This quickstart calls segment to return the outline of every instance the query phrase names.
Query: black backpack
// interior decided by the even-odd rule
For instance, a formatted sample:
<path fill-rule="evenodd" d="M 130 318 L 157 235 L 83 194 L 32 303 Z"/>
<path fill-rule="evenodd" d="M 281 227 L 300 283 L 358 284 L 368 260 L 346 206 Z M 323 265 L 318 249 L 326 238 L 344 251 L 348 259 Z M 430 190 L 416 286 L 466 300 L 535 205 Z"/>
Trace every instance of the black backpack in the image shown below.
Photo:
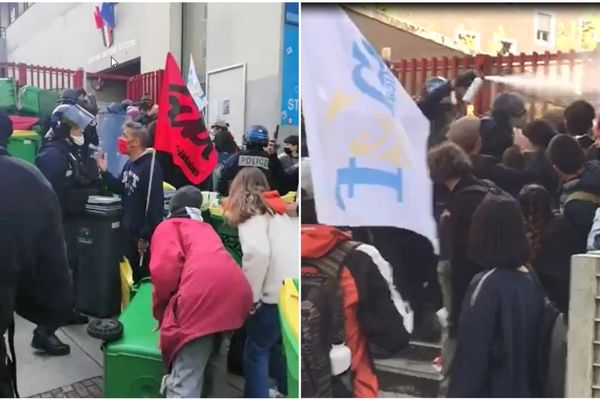
<path fill-rule="evenodd" d="M 466 186 L 460 189 L 456 194 L 471 193 L 482 193 L 486 195 L 490 194 L 493 195 L 498 195 L 507 196 L 511 198 L 513 197 L 490 180 L 486 179 L 478 179 L 477 183 Z"/>
<path fill-rule="evenodd" d="M 343 300 L 339 281 L 346 257 L 359 246 L 358 242 L 346 241 L 339 244 L 325 256 L 316 260 L 302 259 L 303 272 L 301 276 L 301 361 L 302 397 L 353 397 L 352 379 L 350 369 L 344 373 L 336 376 L 332 375 L 329 354 L 333 344 L 345 344 L 345 330 L 344 323 Z M 305 272 L 304 267 L 314 267 L 318 272 Z"/>

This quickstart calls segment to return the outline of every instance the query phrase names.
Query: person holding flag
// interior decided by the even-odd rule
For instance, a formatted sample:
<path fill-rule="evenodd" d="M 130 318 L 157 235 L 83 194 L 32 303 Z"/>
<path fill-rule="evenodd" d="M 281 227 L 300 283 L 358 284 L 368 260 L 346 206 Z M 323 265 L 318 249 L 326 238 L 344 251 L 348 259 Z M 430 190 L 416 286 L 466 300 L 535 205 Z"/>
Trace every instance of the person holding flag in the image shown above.
<path fill-rule="evenodd" d="M 107 159 L 105 154 L 96 158 L 104 182 L 108 188 L 122 196 L 123 211 L 122 224 L 127 236 L 125 254 L 133 268 L 133 276 L 135 283 L 149 275 L 148 266 L 149 256 L 146 255 L 153 232 L 163 219 L 164 200 L 163 185 L 163 174 L 160 164 L 156 162 L 154 150 L 146 148 L 149 138 L 148 132 L 144 126 L 137 122 L 127 121 L 124 126 L 122 135 L 118 140 L 118 149 L 120 153 L 130 157 L 118 178 L 112 175 L 107 169 Z"/>

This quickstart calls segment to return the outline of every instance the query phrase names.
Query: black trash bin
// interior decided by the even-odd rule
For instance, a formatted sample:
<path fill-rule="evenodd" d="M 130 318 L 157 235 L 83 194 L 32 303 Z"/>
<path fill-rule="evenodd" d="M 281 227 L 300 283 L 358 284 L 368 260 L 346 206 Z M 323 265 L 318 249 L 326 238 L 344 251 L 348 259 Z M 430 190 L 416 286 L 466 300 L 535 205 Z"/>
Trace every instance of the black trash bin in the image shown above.
<path fill-rule="evenodd" d="M 119 267 L 123 252 L 123 232 L 121 228 L 121 207 L 119 199 L 115 199 L 97 203 L 87 204 L 85 216 L 82 220 L 78 236 L 78 273 L 76 285 L 76 308 L 83 313 L 100 318 L 108 318 L 116 316 L 120 313 L 121 297 L 120 276 Z"/>

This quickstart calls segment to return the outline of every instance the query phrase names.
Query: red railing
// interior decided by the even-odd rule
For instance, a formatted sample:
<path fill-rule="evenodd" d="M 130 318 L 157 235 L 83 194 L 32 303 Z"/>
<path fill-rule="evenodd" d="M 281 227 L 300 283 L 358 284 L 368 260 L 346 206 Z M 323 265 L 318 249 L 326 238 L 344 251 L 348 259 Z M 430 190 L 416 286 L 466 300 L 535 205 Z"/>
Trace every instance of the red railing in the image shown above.
<path fill-rule="evenodd" d="M 543 74 L 543 79 L 562 79 L 566 74 L 571 81 L 577 68 L 593 61 L 592 52 L 572 52 L 566 53 L 559 52 L 555 53 L 546 52 L 542 54 L 537 53 L 513 55 L 497 56 L 481 55 L 449 58 L 449 57 L 438 58 L 408 59 L 392 62 L 392 67 L 399 80 L 410 95 L 416 97 L 420 95 L 426 81 L 433 76 L 441 76 L 451 80 L 465 70 L 472 69 L 485 75 L 504 75 L 516 73 L 524 73 Z M 474 104 L 476 115 L 483 115 L 489 111 L 494 97 L 506 89 L 502 84 L 483 85 Z M 544 112 L 548 105 L 547 99 L 538 99 L 534 97 L 529 100 L 529 110 L 532 117 L 540 106 Z"/>
<path fill-rule="evenodd" d="M 0 78 L 13 78 L 18 87 L 30 85 L 49 90 L 63 90 L 68 88 L 72 88 L 76 89 L 84 87 L 84 69 L 74 70 L 26 64 L 22 63 L 0 63 Z"/>
<path fill-rule="evenodd" d="M 155 71 L 142 74 L 129 78 L 127 85 L 127 98 L 134 101 L 139 101 L 144 94 L 149 94 L 154 102 L 157 103 L 159 98 L 163 75 L 164 71 L 162 70 Z"/>

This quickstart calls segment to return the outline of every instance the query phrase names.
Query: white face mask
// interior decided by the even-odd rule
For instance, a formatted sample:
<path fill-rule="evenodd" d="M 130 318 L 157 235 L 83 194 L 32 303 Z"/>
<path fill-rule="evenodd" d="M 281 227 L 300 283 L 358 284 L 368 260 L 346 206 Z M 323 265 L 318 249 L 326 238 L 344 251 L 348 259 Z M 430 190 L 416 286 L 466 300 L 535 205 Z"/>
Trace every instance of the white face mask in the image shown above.
<path fill-rule="evenodd" d="M 83 146 L 85 142 L 85 140 L 84 136 L 71 136 L 71 138 L 73 142 L 76 146 Z"/>

